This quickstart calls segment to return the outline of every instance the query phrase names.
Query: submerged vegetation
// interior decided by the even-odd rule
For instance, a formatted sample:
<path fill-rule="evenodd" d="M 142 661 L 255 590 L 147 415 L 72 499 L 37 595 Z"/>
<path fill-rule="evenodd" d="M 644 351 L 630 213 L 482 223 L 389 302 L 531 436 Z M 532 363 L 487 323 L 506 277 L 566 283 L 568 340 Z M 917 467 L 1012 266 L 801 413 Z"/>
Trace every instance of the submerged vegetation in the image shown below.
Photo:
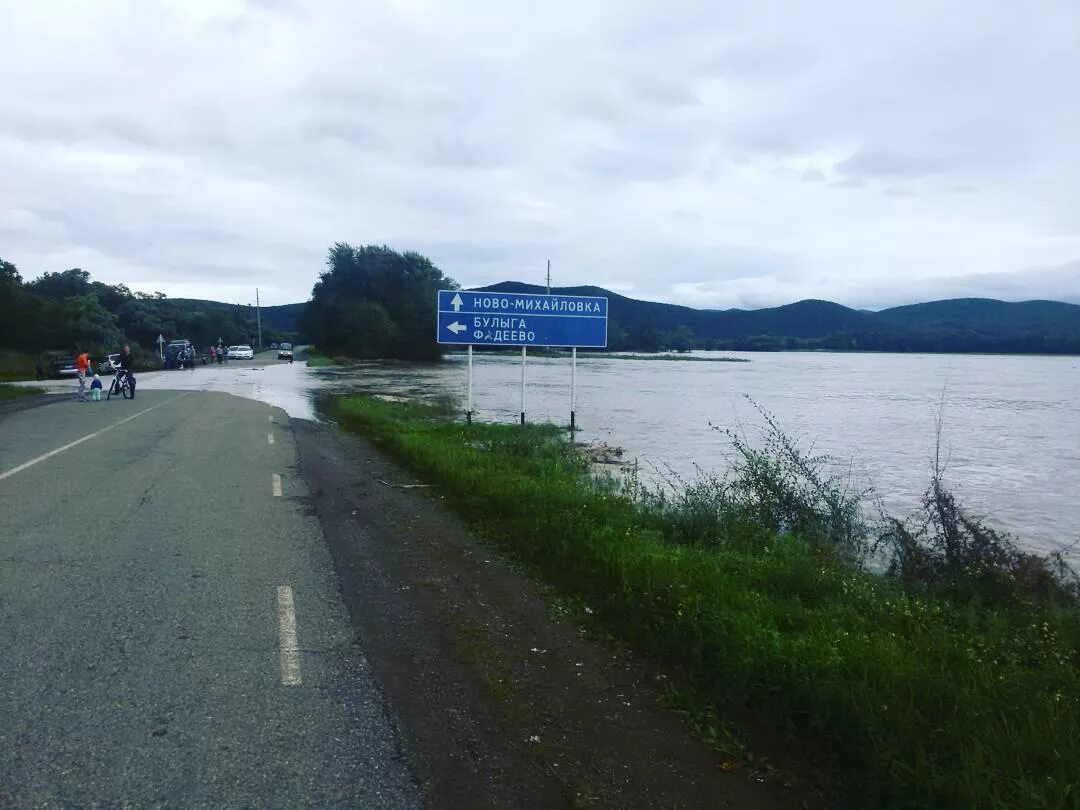
<path fill-rule="evenodd" d="M 859 806 L 934 807 L 1077 807 L 1080 790 L 1080 634 L 1076 581 L 1064 567 L 1024 552 L 966 515 L 935 474 L 920 515 L 907 521 L 867 519 L 863 493 L 849 487 L 845 477 L 829 473 L 828 460 L 805 453 L 770 420 L 762 447 L 731 435 L 736 461 L 729 475 L 652 488 L 635 479 L 590 484 L 590 465 L 555 426 L 471 425 L 454 422 L 446 409 L 346 396 L 333 402 L 334 417 L 375 442 L 433 482 L 466 519 L 564 595 L 583 601 L 610 631 L 664 664 L 723 717 L 749 710 L 802 742 L 811 759 L 824 760 Z M 894 564 L 882 574 L 867 571 L 865 560 L 885 545 Z"/>

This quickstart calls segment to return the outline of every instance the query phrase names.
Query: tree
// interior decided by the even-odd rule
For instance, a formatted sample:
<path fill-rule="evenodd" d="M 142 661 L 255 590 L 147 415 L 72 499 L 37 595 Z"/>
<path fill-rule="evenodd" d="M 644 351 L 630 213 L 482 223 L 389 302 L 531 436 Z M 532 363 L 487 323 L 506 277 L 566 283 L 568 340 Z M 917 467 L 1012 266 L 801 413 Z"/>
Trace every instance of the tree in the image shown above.
<path fill-rule="evenodd" d="M 313 287 L 312 298 L 301 321 L 301 330 L 323 351 L 361 357 L 391 357 L 403 359 L 434 359 L 441 353 L 435 338 L 436 294 L 439 289 L 455 289 L 459 286 L 422 255 L 413 252 L 399 253 L 384 246 L 372 245 L 356 248 L 346 243 L 336 243 L 328 252 L 327 269 Z"/>
<path fill-rule="evenodd" d="M 97 297 L 91 294 L 68 297 L 63 304 L 67 334 L 65 343 L 75 348 L 105 351 L 123 342 L 123 335 L 117 327 L 117 317 L 102 306 Z"/>
<path fill-rule="evenodd" d="M 18 286 L 22 284 L 22 279 L 14 264 L 0 259 L 0 287 Z"/>
<path fill-rule="evenodd" d="M 679 325 L 677 329 L 665 335 L 665 342 L 668 349 L 682 353 L 689 352 L 693 346 L 694 340 L 694 333 L 685 325 Z"/>
<path fill-rule="evenodd" d="M 76 296 L 84 295 L 92 291 L 89 272 L 77 268 L 73 268 L 62 272 L 54 273 L 46 272 L 39 278 L 32 281 L 27 285 L 31 291 L 38 295 L 56 300 L 60 300 Z"/>

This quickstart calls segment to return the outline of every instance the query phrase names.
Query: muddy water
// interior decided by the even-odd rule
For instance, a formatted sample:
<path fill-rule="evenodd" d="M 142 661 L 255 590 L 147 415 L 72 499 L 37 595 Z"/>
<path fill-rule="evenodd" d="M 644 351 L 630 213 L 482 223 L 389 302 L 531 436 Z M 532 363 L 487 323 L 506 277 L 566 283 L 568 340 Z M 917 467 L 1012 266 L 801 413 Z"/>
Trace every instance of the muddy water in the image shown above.
<path fill-rule="evenodd" d="M 780 353 L 743 355 L 750 363 L 596 359 L 579 360 L 577 418 L 584 440 L 599 439 L 621 446 L 650 475 L 694 476 L 696 468 L 720 472 L 727 465 L 729 441 L 716 428 L 738 430 L 755 440 L 763 420 L 747 396 L 774 414 L 785 430 L 849 466 L 857 480 L 873 486 L 891 512 L 901 513 L 915 506 L 927 483 L 935 441 L 935 421 L 944 394 L 943 456 L 948 460 L 947 477 L 963 499 L 995 525 L 1016 533 L 1024 544 L 1050 551 L 1080 540 L 1080 358 L 981 356 Z M 230 391 L 282 407 L 296 418 L 315 418 L 313 398 L 320 390 L 382 393 L 424 398 L 452 396 L 463 405 L 466 383 L 464 357 L 452 357 L 435 364 L 371 363 L 349 369 L 309 370 L 302 364 L 238 365 L 147 375 L 146 386 Z M 520 407 L 520 360 L 505 356 L 478 358 L 475 367 L 475 408 L 481 420 L 516 422 Z M 569 419 L 569 359 L 529 358 L 527 369 L 526 418 L 566 424 Z"/>

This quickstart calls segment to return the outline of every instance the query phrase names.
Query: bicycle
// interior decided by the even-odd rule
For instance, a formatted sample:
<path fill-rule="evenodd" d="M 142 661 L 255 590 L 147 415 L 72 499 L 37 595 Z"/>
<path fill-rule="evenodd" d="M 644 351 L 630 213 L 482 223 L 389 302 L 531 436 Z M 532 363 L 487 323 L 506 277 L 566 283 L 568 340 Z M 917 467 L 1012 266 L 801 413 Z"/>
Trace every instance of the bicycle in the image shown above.
<path fill-rule="evenodd" d="M 107 401 L 115 394 L 122 396 L 125 399 L 130 399 L 133 395 L 128 374 L 125 369 L 119 369 L 111 384 L 106 397 Z"/>

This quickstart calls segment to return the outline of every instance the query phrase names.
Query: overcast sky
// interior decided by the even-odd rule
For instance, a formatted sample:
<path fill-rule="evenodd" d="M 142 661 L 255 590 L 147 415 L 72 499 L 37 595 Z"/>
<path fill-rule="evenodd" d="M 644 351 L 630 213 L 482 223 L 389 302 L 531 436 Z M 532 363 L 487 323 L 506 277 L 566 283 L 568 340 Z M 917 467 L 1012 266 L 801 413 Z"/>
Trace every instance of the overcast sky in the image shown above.
<path fill-rule="evenodd" d="M 244 302 L 284 303 L 307 299 L 332 242 L 379 243 L 425 253 L 446 273 L 468 287 L 510 279 L 541 283 L 550 257 L 555 285 L 596 284 L 635 297 L 706 307 L 759 307 L 814 297 L 870 308 L 959 295 L 1080 300 L 1080 4 L 1075 0 L 929 0 L 886 4 L 860 2 L 545 2 L 322 2 L 318 0 L 12 1 L 0 4 L 0 256 L 17 264 L 25 278 L 78 265 L 104 281 L 172 295 Z"/>

